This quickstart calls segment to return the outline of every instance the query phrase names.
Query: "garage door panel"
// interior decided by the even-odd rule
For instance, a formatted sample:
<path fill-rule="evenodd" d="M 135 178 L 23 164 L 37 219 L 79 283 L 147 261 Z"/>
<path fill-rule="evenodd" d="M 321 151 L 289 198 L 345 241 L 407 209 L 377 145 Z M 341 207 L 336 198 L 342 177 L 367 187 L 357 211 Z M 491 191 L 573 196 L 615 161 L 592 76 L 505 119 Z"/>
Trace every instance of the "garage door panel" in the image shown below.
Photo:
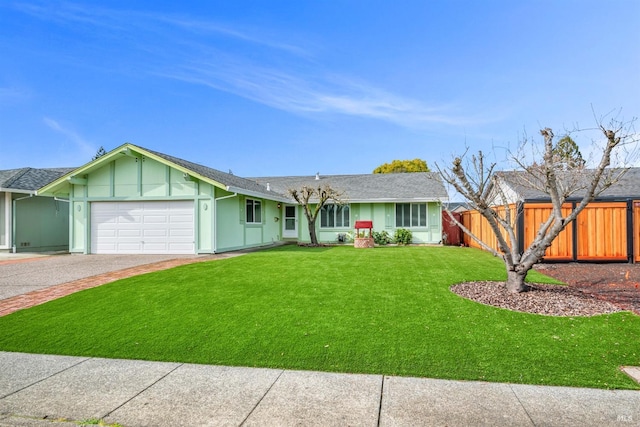
<path fill-rule="evenodd" d="M 165 238 L 169 237 L 169 232 L 168 230 L 146 229 L 142 231 L 145 238 Z"/>
<path fill-rule="evenodd" d="M 115 253 L 140 253 L 142 250 L 142 244 L 138 243 L 133 243 L 119 242 L 114 246 Z"/>
<path fill-rule="evenodd" d="M 192 234 L 191 230 L 185 229 L 173 229 L 171 230 L 170 231 L 170 236 L 173 237 L 190 237 L 193 235 Z"/>
<path fill-rule="evenodd" d="M 143 223 L 148 224 L 165 224 L 169 222 L 169 218 L 167 218 L 167 214 L 161 215 L 151 215 L 145 214 Z"/>
<path fill-rule="evenodd" d="M 122 215 L 117 217 L 115 223 L 120 224 L 130 224 L 134 225 L 139 224 L 142 222 L 142 216 L 140 215 L 130 215 L 126 216 Z"/>
<path fill-rule="evenodd" d="M 180 201 L 162 202 L 155 201 L 151 202 L 95 202 L 91 204 L 91 253 L 191 254 L 195 253 L 194 212 L 193 201 Z"/>
<path fill-rule="evenodd" d="M 123 238 L 139 238 L 141 237 L 141 233 L 139 229 L 121 229 L 117 230 L 117 236 L 114 237 Z"/>

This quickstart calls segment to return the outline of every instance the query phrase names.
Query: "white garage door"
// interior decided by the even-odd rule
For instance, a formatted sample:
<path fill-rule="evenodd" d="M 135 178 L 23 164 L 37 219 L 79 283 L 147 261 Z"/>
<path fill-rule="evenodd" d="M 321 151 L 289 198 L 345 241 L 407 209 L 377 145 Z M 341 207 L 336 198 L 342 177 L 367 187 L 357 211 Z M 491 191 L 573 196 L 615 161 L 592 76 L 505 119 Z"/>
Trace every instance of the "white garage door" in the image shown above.
<path fill-rule="evenodd" d="M 151 202 L 91 202 L 91 253 L 98 254 L 195 254 L 194 219 L 194 203 L 190 201 L 155 201 Z"/>

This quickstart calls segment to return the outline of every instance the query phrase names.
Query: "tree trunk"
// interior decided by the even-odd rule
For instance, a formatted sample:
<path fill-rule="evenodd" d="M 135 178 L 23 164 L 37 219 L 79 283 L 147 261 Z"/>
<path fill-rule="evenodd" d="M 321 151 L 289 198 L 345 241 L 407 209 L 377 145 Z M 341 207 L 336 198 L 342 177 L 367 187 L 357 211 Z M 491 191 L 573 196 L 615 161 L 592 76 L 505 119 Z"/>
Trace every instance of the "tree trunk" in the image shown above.
<path fill-rule="evenodd" d="M 507 270 L 507 280 L 506 284 L 507 290 L 513 293 L 519 293 L 524 292 L 528 290 L 528 286 L 525 284 L 525 280 L 528 270 L 523 272 L 521 271 Z"/>
<path fill-rule="evenodd" d="M 308 221 L 309 231 L 311 241 L 311 245 L 317 246 L 318 245 L 318 241 L 316 232 L 315 221 Z"/>

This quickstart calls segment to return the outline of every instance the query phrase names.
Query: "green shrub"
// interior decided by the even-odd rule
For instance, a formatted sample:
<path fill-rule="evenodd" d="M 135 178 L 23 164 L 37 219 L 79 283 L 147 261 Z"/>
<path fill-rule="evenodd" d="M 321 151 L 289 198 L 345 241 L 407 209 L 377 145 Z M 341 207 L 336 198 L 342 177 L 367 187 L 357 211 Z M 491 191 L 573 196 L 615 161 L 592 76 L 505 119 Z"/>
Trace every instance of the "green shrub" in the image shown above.
<path fill-rule="evenodd" d="M 406 245 L 411 244 L 412 240 L 412 234 L 410 230 L 404 229 L 398 229 L 395 231 L 394 240 L 395 242 L 400 245 Z"/>
<path fill-rule="evenodd" d="M 375 232 L 375 230 L 372 234 L 374 239 L 374 243 L 380 245 L 386 245 L 392 242 L 392 239 L 388 232 L 383 230 L 384 231 L 379 232 Z"/>

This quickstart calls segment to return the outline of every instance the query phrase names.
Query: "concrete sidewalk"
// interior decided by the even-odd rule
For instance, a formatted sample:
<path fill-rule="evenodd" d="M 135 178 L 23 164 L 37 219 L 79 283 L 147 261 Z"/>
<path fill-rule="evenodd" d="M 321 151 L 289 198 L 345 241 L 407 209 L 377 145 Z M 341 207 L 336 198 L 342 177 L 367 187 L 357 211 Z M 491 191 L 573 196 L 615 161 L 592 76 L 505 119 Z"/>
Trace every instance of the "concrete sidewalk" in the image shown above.
<path fill-rule="evenodd" d="M 457 381 L 381 376 L 231 367 L 0 352 L 0 426 L 70 426 L 82 421 L 102 419 L 107 423 L 128 426 L 201 426 L 205 425 L 282 426 L 296 425 L 339 426 L 484 426 L 640 426 L 640 392 Z"/>

